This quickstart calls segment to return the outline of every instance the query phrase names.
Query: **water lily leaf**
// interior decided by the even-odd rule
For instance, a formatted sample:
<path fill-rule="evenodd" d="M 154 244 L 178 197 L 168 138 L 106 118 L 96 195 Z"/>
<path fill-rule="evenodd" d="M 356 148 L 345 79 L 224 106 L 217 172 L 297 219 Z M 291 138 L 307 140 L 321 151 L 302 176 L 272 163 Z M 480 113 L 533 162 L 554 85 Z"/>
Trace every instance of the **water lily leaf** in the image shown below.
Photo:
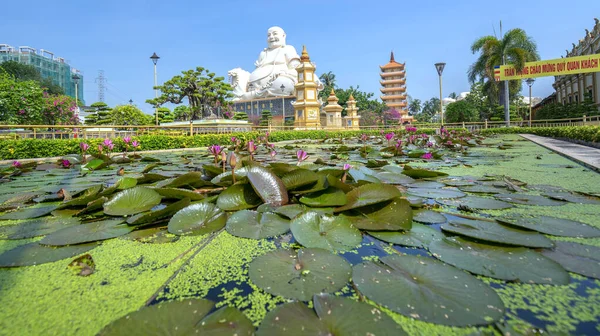
<path fill-rule="evenodd" d="M 413 213 L 409 202 L 402 198 L 396 198 L 389 201 L 383 202 L 368 206 L 357 208 L 343 212 L 341 215 L 349 220 L 353 225 L 359 229 L 378 231 L 385 230 L 389 231 L 406 230 L 410 230 L 412 223 L 412 217 Z"/>
<path fill-rule="evenodd" d="M 150 171 L 159 166 L 166 165 L 166 163 L 158 162 L 154 162 L 156 163 L 151 163 L 145 166 L 142 171 L 143 174 L 150 172 Z"/>
<path fill-rule="evenodd" d="M 325 294 L 319 294 L 313 296 L 314 311 L 301 302 L 293 302 L 280 305 L 266 315 L 258 329 L 257 334 L 259 336 L 341 335 L 367 335 L 390 336 L 402 336 L 406 334 L 399 324 L 387 315 L 371 305 L 348 298 Z"/>
<path fill-rule="evenodd" d="M 402 174 L 404 169 L 402 166 L 390 165 L 388 165 L 381 168 L 381 169 L 387 172 L 398 174 Z"/>
<path fill-rule="evenodd" d="M 0 233 L 5 234 L 8 239 L 22 239 L 36 237 L 45 235 L 70 226 L 77 225 L 80 223 L 78 219 L 70 217 L 61 218 L 51 217 L 43 217 L 34 219 L 14 225 L 8 226 L 0 226 Z"/>
<path fill-rule="evenodd" d="M 68 201 L 61 204 L 57 209 L 61 209 L 70 207 L 87 206 L 88 203 L 92 202 L 98 198 L 98 194 L 102 188 L 101 184 L 92 187 L 85 190 L 81 196 L 72 199 Z"/>
<path fill-rule="evenodd" d="M 591 278 L 600 279 L 600 247 L 587 245 L 571 242 L 555 241 L 555 248 L 552 250 L 541 250 L 543 255 L 557 262 L 564 267 L 567 271 L 579 274 Z"/>
<path fill-rule="evenodd" d="M 424 206 L 425 200 L 422 198 L 410 195 L 407 195 L 405 198 L 413 208 L 419 208 Z"/>
<path fill-rule="evenodd" d="M 191 201 L 188 197 L 183 199 L 169 205 L 162 209 L 130 217 L 127 221 L 128 225 L 136 226 L 149 223 L 153 223 L 163 219 L 169 218 L 180 210 L 190 205 Z"/>
<path fill-rule="evenodd" d="M 173 235 L 163 228 L 157 227 L 153 227 L 151 228 L 135 230 L 128 234 L 121 237 L 121 239 L 134 240 L 144 243 L 149 243 L 158 244 L 169 243 L 174 242 L 180 239 L 180 236 Z"/>
<path fill-rule="evenodd" d="M 600 229 L 581 222 L 565 219 L 546 216 L 527 217 L 515 215 L 502 217 L 495 219 L 504 224 L 505 224 L 556 236 L 574 237 L 585 238 L 600 237 Z"/>
<path fill-rule="evenodd" d="M 160 203 L 162 197 L 156 191 L 146 187 L 136 187 L 134 188 L 125 190 L 118 193 L 109 201 L 103 204 L 104 212 L 105 214 L 113 216 L 126 216 L 135 214 L 149 210 Z"/>
<path fill-rule="evenodd" d="M 339 188 L 336 182 L 335 185 L 330 184 L 330 180 L 335 178 L 329 176 L 325 176 L 319 175 L 319 179 L 315 183 L 301 187 L 291 192 L 296 195 L 303 195 L 321 191 L 326 189 L 331 186 L 333 186 L 343 190 L 346 189 Z"/>
<path fill-rule="evenodd" d="M 181 199 L 188 198 L 193 201 L 201 200 L 205 198 L 205 195 L 186 189 L 176 188 L 157 188 L 153 189 L 161 196 L 166 199 Z"/>
<path fill-rule="evenodd" d="M 550 199 L 543 196 L 536 195 L 520 194 L 497 194 L 493 196 L 500 200 L 512 203 L 528 205 L 547 206 L 558 206 L 566 204 L 566 202 L 559 201 Z"/>
<path fill-rule="evenodd" d="M 313 184 L 320 179 L 320 175 L 310 170 L 304 169 L 297 169 L 286 173 L 281 176 L 281 180 L 285 186 L 287 190 L 292 190 L 292 191 L 301 187 Z"/>
<path fill-rule="evenodd" d="M 465 206 L 474 209 L 497 210 L 512 208 L 514 206 L 509 203 L 489 198 L 478 197 L 470 196 L 457 199 L 441 199 L 435 200 L 439 203 L 450 206 Z"/>
<path fill-rule="evenodd" d="M 488 185 L 471 185 L 467 186 L 463 186 L 459 189 L 465 192 L 476 193 L 496 194 L 505 193 L 507 189 L 504 189 Z"/>
<path fill-rule="evenodd" d="M 210 183 L 221 186 L 228 186 L 233 183 L 232 172 L 228 171 L 220 174 L 212 179 Z M 240 183 L 241 182 L 246 182 L 247 173 L 248 171 L 248 167 L 242 167 L 235 170 L 236 182 Z"/>
<path fill-rule="evenodd" d="M 300 203 L 310 206 L 317 207 L 327 207 L 342 206 L 347 203 L 347 198 L 345 193 L 340 189 L 333 187 L 326 188 L 328 189 L 305 195 L 299 199 Z"/>
<path fill-rule="evenodd" d="M 58 208 L 55 204 L 50 206 L 37 207 L 33 208 L 31 207 L 7 213 L 1 216 L 0 215 L 0 220 L 12 220 L 31 219 L 41 217 L 49 214 Z"/>
<path fill-rule="evenodd" d="M 288 219 L 292 219 L 298 215 L 310 209 L 306 206 L 301 204 L 289 204 L 276 208 L 274 212 L 288 218 Z"/>
<path fill-rule="evenodd" d="M 404 246 L 422 248 L 427 248 L 432 241 L 443 239 L 444 235 L 439 231 L 418 223 L 413 223 L 412 228 L 408 231 L 368 231 L 369 235 L 386 242 Z"/>
<path fill-rule="evenodd" d="M 168 226 L 168 232 L 179 235 L 191 232 L 195 234 L 207 234 L 219 230 L 225 226 L 227 219 L 227 215 L 215 205 L 211 203 L 195 203 L 177 212 L 170 220 Z"/>
<path fill-rule="evenodd" d="M 420 210 L 413 210 L 413 220 L 421 223 L 428 224 L 440 224 L 446 222 L 446 217 L 440 213 L 435 211 L 426 209 Z"/>
<path fill-rule="evenodd" d="M 137 178 L 137 184 L 143 184 L 152 183 L 168 179 L 168 177 L 164 175 L 152 173 L 146 173 L 141 177 Z"/>
<path fill-rule="evenodd" d="M 242 312 L 235 308 L 227 306 L 225 306 L 209 315 L 197 323 L 196 326 L 190 334 L 204 335 L 209 336 L 233 335 L 244 336 L 242 335 L 250 336 L 254 335 L 255 328 L 250 320 Z"/>
<path fill-rule="evenodd" d="M 289 225 L 295 239 L 301 244 L 306 247 L 317 248 L 321 248 L 333 251 L 344 251 L 353 249 L 361 243 L 362 239 L 360 231 L 354 227 L 347 218 L 340 216 L 327 215 L 313 211 L 309 211 L 295 217 Z"/>
<path fill-rule="evenodd" d="M 407 165 L 405 165 L 403 170 L 402 173 L 410 177 L 419 179 L 426 178 L 431 178 L 441 176 L 447 176 L 448 174 L 442 172 L 423 169 L 417 168 L 413 168 Z"/>
<path fill-rule="evenodd" d="M 261 204 L 262 202 L 261 198 L 256 193 L 250 184 L 236 184 L 229 187 L 219 195 L 216 203 L 218 207 L 226 211 L 233 211 L 254 208 Z"/>
<path fill-rule="evenodd" d="M 270 237 L 278 236 L 287 232 L 290 226 L 289 220 L 282 217 L 277 214 L 268 212 L 261 213 L 256 211 L 242 210 L 231 215 L 227 221 L 226 228 L 227 232 L 235 236 L 244 238 L 259 239 Z"/>
<path fill-rule="evenodd" d="M 145 162 L 160 162 L 161 160 L 157 158 L 149 156 L 146 156 L 142 157 L 140 161 Z"/>
<path fill-rule="evenodd" d="M 349 169 L 348 173 L 352 178 L 352 179 L 358 183 L 358 182 L 363 181 L 361 182 L 376 183 L 382 183 L 379 179 L 375 177 L 375 172 L 371 173 L 373 174 L 368 174 L 361 170 L 359 170 L 353 168 Z"/>
<path fill-rule="evenodd" d="M 365 165 L 366 167 L 371 168 L 377 168 L 385 166 L 389 163 L 388 162 L 387 160 L 383 160 L 369 159 Z"/>
<path fill-rule="evenodd" d="M 387 201 L 401 196 L 400 191 L 395 187 L 390 185 L 377 183 L 363 185 L 351 191 L 346 195 L 348 200 L 347 204 L 341 207 L 335 209 L 336 212 L 344 211 L 360 207 L 374 204 Z"/>
<path fill-rule="evenodd" d="M 198 172 L 189 172 L 179 176 L 176 178 L 165 184 L 161 184 L 160 187 L 164 187 L 177 188 L 179 187 L 191 185 L 196 183 L 197 182 L 202 181 L 202 173 Z"/>
<path fill-rule="evenodd" d="M 249 266 L 249 278 L 258 287 L 271 294 L 304 301 L 310 300 L 312 295 L 320 293 L 331 293 L 343 288 L 350 279 L 351 265 L 342 257 L 323 249 L 313 248 L 306 248 L 297 250 L 278 249 L 267 253 L 253 260 Z"/>
<path fill-rule="evenodd" d="M 407 187 L 412 188 L 422 188 L 433 189 L 442 188 L 446 186 L 445 184 L 433 181 L 427 181 L 422 180 L 418 181 L 415 181 L 406 185 Z"/>
<path fill-rule="evenodd" d="M 476 184 L 474 183 L 476 182 L 467 180 L 459 179 L 455 179 L 457 180 L 451 179 L 453 180 L 446 180 L 442 181 L 445 185 L 455 187 L 461 187 L 472 186 Z M 467 190 L 462 190 L 465 191 Z"/>
<path fill-rule="evenodd" d="M 81 168 L 92 170 L 98 170 L 103 168 L 107 166 L 110 161 L 106 161 L 101 159 L 92 159 L 86 164 Z"/>
<path fill-rule="evenodd" d="M 117 187 L 117 189 L 122 190 L 129 189 L 135 187 L 137 184 L 137 180 L 136 178 L 128 177 L 122 177 L 122 178 L 118 180 L 115 184 Z"/>
<path fill-rule="evenodd" d="M 456 190 L 446 189 L 440 189 L 418 188 L 408 188 L 407 193 L 416 196 L 424 198 L 444 199 L 447 198 L 457 198 L 464 197 L 467 195 L 462 192 Z"/>
<path fill-rule="evenodd" d="M 391 255 L 380 258 L 380 262 L 367 261 L 353 267 L 353 280 L 359 291 L 371 300 L 393 311 L 409 317 L 433 323 L 455 326 L 486 325 L 498 320 L 504 315 L 504 304 L 494 290 L 476 278 L 458 269 L 433 259 L 416 256 Z"/>
<path fill-rule="evenodd" d="M 472 273 L 498 279 L 510 281 L 519 281 L 525 283 L 530 283 L 564 285 L 570 283 L 570 276 L 559 264 L 530 249 L 521 247 L 507 247 L 495 246 L 468 241 L 458 236 L 435 241 L 430 244 L 428 249 L 433 255 L 442 261 Z"/>
<path fill-rule="evenodd" d="M 97 199 L 88 203 L 86 207 L 83 209 L 74 214 L 74 216 L 80 216 L 94 212 L 102 209 L 104 204 L 108 201 L 108 197 L 101 197 Z"/>
<path fill-rule="evenodd" d="M 286 163 L 280 162 L 270 162 L 269 165 L 272 171 L 276 174 L 280 176 L 291 171 L 299 169 L 298 166 Z"/>
<path fill-rule="evenodd" d="M 0 267 L 14 267 L 36 265 L 52 262 L 72 257 L 87 252 L 99 245 L 95 243 L 84 244 L 61 247 L 54 247 L 41 245 L 36 242 L 19 246 L 13 249 L 0 254 Z"/>
<path fill-rule="evenodd" d="M 550 248 L 554 246 L 551 240 L 536 232 L 526 231 L 520 230 L 507 226 L 493 222 L 479 220 L 459 219 L 452 219 L 448 223 L 441 226 L 442 230 L 480 240 L 509 245 L 537 248 Z"/>
<path fill-rule="evenodd" d="M 205 175 L 209 176 L 209 177 L 213 178 L 223 173 L 223 169 L 222 166 L 217 166 L 210 164 L 204 164 L 202 168 L 203 168 Z"/>
<path fill-rule="evenodd" d="M 71 245 L 104 240 L 117 237 L 131 232 L 133 228 L 126 225 L 119 225 L 123 223 L 121 218 L 114 220 L 107 220 L 67 227 L 50 234 L 43 238 L 39 243 L 44 245 L 59 246 Z"/>
<path fill-rule="evenodd" d="M 185 299 L 187 300 L 162 302 L 155 305 L 146 306 L 134 312 L 129 313 L 121 318 L 114 321 L 106 326 L 100 331 L 98 335 L 153 335 L 159 334 L 163 335 L 178 336 L 189 335 L 193 334 L 194 327 L 213 309 L 214 303 L 208 300 L 202 299 Z"/>
<path fill-rule="evenodd" d="M 90 254 L 86 254 L 73 260 L 67 267 L 75 274 L 79 276 L 88 276 L 94 273 L 95 269 L 95 264 L 91 255 Z"/>
<path fill-rule="evenodd" d="M 403 184 L 401 185 L 412 183 L 416 181 L 412 178 L 408 176 L 402 174 L 389 172 L 381 172 L 376 175 L 378 179 L 385 183 L 392 184 Z"/>
<path fill-rule="evenodd" d="M 600 204 L 600 197 L 597 197 L 585 195 L 574 194 L 566 192 L 548 192 L 543 194 L 543 195 L 552 199 L 574 203 L 585 204 L 596 204 L 596 205 Z"/>
<path fill-rule="evenodd" d="M 279 206 L 287 204 L 289 200 L 288 197 L 288 193 L 282 181 L 268 169 L 260 166 L 252 166 L 249 170 L 247 175 L 250 182 L 255 191 L 265 203 L 271 204 L 275 206 Z"/>

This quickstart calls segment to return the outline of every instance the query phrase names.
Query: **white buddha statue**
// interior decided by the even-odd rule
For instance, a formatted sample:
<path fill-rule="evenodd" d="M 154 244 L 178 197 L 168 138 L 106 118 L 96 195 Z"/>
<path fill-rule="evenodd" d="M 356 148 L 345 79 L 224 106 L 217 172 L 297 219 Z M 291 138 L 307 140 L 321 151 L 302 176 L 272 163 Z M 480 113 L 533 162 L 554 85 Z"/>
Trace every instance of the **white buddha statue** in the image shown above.
<path fill-rule="evenodd" d="M 270 27 L 267 33 L 267 41 L 268 47 L 261 52 L 255 64 L 256 68 L 251 74 L 240 68 L 232 69 L 228 73 L 231 79 L 231 83 L 234 88 L 233 92 L 235 96 L 234 101 L 239 100 L 247 100 L 267 97 L 288 96 L 292 95 L 294 91 L 294 87 L 297 82 L 297 73 L 295 69 L 300 63 L 300 57 L 294 47 L 290 45 L 286 45 L 286 35 L 282 28 L 278 27 Z"/>

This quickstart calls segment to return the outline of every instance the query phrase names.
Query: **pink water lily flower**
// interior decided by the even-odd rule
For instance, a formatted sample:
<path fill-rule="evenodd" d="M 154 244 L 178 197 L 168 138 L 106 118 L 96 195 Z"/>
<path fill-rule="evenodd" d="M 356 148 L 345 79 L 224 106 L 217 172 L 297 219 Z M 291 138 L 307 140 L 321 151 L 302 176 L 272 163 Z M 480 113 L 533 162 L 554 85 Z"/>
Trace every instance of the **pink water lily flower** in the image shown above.
<path fill-rule="evenodd" d="M 385 134 L 386 141 L 387 140 L 389 141 L 394 138 L 395 134 L 392 132 Z"/>
<path fill-rule="evenodd" d="M 257 147 L 254 143 L 254 141 L 249 141 L 248 144 L 248 150 L 251 154 L 255 152 L 257 148 Z"/>
<path fill-rule="evenodd" d="M 139 142 L 134 140 L 132 143 L 132 146 L 135 148 L 139 147 L 140 143 L 139 145 Z"/>
<path fill-rule="evenodd" d="M 346 164 L 343 165 L 343 170 L 346 171 L 347 171 L 353 167 L 351 165 L 346 163 Z"/>
<path fill-rule="evenodd" d="M 221 146 L 217 145 L 213 145 L 209 147 L 208 150 L 210 153 L 216 156 L 220 154 L 222 151 L 222 150 Z"/>
<path fill-rule="evenodd" d="M 89 145 L 87 143 L 83 142 L 81 142 L 79 146 L 80 146 L 80 149 L 84 152 L 85 152 L 89 149 Z"/>
<path fill-rule="evenodd" d="M 231 140 L 233 144 L 236 144 L 237 140 L 237 137 L 233 136 L 232 138 L 231 136 Z"/>
<path fill-rule="evenodd" d="M 364 142 L 366 142 L 368 138 L 369 137 L 365 134 L 362 134 L 360 140 Z"/>
<path fill-rule="evenodd" d="M 65 159 L 61 161 L 61 164 L 63 168 L 69 168 L 71 165 L 70 161 Z"/>
<path fill-rule="evenodd" d="M 103 153 L 103 149 L 104 149 L 102 145 L 100 143 L 98 146 L 98 150 L 101 155 Z"/>
<path fill-rule="evenodd" d="M 129 144 L 131 142 L 131 138 L 127 136 L 123 138 L 123 141 L 127 144 Z"/>
<path fill-rule="evenodd" d="M 431 153 L 425 153 L 425 154 L 420 157 L 427 160 L 429 160 L 433 158 L 433 157 Z"/>
<path fill-rule="evenodd" d="M 276 156 L 277 152 L 274 150 L 273 149 L 270 153 L 271 158 L 274 158 Z"/>
<path fill-rule="evenodd" d="M 12 166 L 16 168 L 21 168 L 22 164 L 18 161 L 13 161 Z"/>
<path fill-rule="evenodd" d="M 112 150 L 114 148 L 114 144 L 113 144 L 112 140 L 111 140 L 107 138 L 103 141 L 103 145 L 110 150 Z"/>
<path fill-rule="evenodd" d="M 298 163 L 305 161 L 309 156 L 306 151 L 305 151 L 301 149 L 297 151 L 297 157 Z"/>

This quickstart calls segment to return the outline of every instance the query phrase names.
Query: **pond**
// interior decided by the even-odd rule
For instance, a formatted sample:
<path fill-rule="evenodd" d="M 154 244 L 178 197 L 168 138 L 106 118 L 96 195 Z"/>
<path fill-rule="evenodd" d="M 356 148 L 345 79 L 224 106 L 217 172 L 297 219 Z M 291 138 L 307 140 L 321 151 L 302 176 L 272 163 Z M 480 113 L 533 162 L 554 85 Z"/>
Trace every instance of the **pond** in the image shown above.
<path fill-rule="evenodd" d="M 115 335 L 120 334 L 153 334 L 270 335 L 355 334 L 396 335 L 409 334 L 446 335 L 548 332 L 575 334 L 600 333 L 600 220 L 600 175 L 516 135 L 485 138 L 476 135 L 452 132 L 434 136 L 411 131 L 372 137 L 269 143 L 266 137 L 249 144 L 237 140 L 208 150 L 120 155 L 69 156 L 60 161 L 0 167 L 0 295 L 0 330 L 7 334 Z"/>

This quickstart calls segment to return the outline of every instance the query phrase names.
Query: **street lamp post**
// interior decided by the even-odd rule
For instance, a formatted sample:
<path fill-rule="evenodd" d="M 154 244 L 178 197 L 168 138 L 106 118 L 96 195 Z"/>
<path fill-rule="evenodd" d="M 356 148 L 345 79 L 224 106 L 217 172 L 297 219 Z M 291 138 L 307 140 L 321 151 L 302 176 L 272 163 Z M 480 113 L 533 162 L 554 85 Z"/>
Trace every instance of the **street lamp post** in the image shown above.
<path fill-rule="evenodd" d="M 160 57 L 154 52 L 152 56 L 150 58 L 152 61 L 154 65 L 154 76 L 155 98 L 159 97 L 158 96 L 158 90 L 156 89 L 157 83 L 157 63 Z M 157 126 L 159 124 L 158 117 L 158 107 L 155 107 L 155 122 Z"/>
<path fill-rule="evenodd" d="M 442 74 L 446 63 L 436 63 L 435 66 L 439 76 L 439 80 L 440 100 L 440 105 L 441 125 L 443 126 L 444 119 L 443 114 L 443 105 L 442 98 L 443 100 L 442 93 Z"/>
<path fill-rule="evenodd" d="M 78 124 L 79 122 L 79 115 L 78 96 L 78 84 L 81 77 L 77 74 L 75 74 L 77 73 L 73 74 L 72 79 L 74 80 L 75 86 L 75 104 L 76 102 L 75 111 L 75 117 L 77 121 Z M 77 129 L 75 129 L 75 132 L 77 132 Z"/>
<path fill-rule="evenodd" d="M 133 105 L 133 101 L 131 98 L 129 101 L 129 105 Z"/>
<path fill-rule="evenodd" d="M 535 80 L 532 78 L 528 78 L 526 81 L 529 87 L 529 127 L 533 126 L 532 125 L 532 86 Z"/>
<path fill-rule="evenodd" d="M 286 87 L 282 84 L 280 87 L 280 88 L 282 92 L 282 113 L 283 121 L 282 126 L 284 126 L 283 130 L 284 128 L 285 130 L 285 99 L 283 95 L 285 88 Z"/>

